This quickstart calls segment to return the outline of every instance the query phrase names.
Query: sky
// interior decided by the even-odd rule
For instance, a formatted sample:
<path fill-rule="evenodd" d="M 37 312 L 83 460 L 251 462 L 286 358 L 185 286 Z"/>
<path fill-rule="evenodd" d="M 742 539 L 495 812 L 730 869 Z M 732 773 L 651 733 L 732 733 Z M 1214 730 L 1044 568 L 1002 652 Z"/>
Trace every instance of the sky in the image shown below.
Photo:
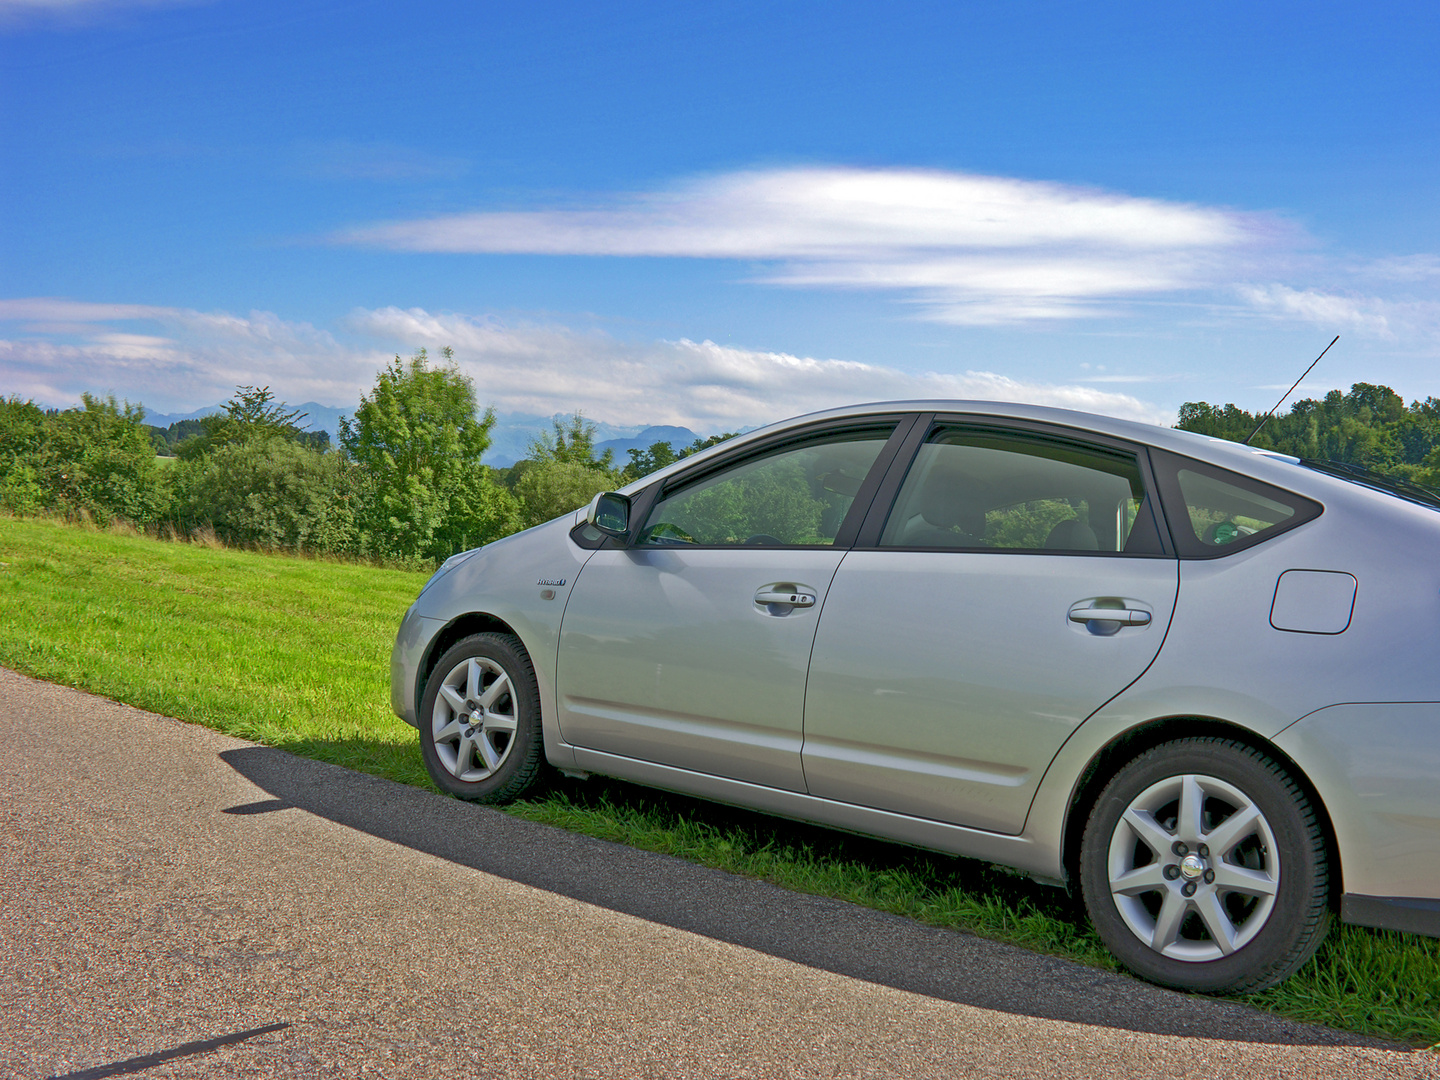
<path fill-rule="evenodd" d="M 0 0 L 0 394 L 66 407 L 91 391 L 175 414 L 225 401 L 239 385 L 268 385 L 280 400 L 352 409 L 392 358 L 449 347 L 483 405 L 528 417 L 574 412 L 614 425 L 680 424 L 702 432 L 734 430 L 848 402 L 925 396 L 1023 400 L 1170 424 L 1186 400 L 1266 410 L 1337 333 L 1339 341 L 1296 394 L 1381 382 L 1413 400 L 1440 393 L 1440 11 L 1432 2 L 1208 4 L 1026 2 L 396 3 L 385 0 Z"/>

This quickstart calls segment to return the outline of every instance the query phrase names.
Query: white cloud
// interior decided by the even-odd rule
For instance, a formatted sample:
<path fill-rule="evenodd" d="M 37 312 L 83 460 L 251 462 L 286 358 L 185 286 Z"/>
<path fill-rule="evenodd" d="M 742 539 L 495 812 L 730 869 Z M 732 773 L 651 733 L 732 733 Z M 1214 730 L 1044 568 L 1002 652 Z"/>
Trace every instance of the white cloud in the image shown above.
<path fill-rule="evenodd" d="M 373 387 L 376 373 L 395 356 L 452 346 L 461 369 L 475 381 L 478 401 L 504 412 L 546 416 L 580 409 L 592 418 L 616 424 L 677 424 L 703 431 L 730 430 L 855 401 L 937 397 L 1028 401 L 1168 424 L 1174 417 L 1132 396 L 1087 385 L 1028 383 L 985 371 L 911 373 L 850 360 L 820 359 L 685 339 L 632 342 L 558 325 L 507 325 L 490 318 L 394 307 L 354 310 L 335 333 L 266 312 L 233 313 L 52 299 L 0 300 L 0 321 L 16 322 L 19 333 L 0 338 L 0 392 L 59 406 L 76 402 L 82 392 L 113 393 L 161 412 L 186 411 L 227 399 L 238 385 L 269 385 L 280 400 L 351 407 Z"/>
<path fill-rule="evenodd" d="M 510 326 L 457 314 L 432 314 L 421 309 L 388 308 L 352 312 L 350 324 L 367 335 L 410 346 L 453 347 L 460 367 L 475 380 L 480 400 L 503 411 L 545 415 L 582 408 L 591 417 L 621 424 L 637 422 L 684 425 L 700 430 L 728 429 L 782 419 L 787 416 L 865 400 L 936 397 L 1020 401 L 1093 411 L 1156 423 L 1173 423 L 1173 416 L 1134 397 L 1084 386 L 1025 383 L 988 371 L 913 373 L 852 361 L 814 358 L 687 340 L 629 343 L 605 335 L 549 326 Z"/>
<path fill-rule="evenodd" d="M 1428 254 L 1416 254 L 1404 256 L 1392 256 L 1361 263 L 1356 268 L 1357 274 L 1378 279 L 1399 282 L 1419 282 L 1440 278 L 1440 256 Z"/>
<path fill-rule="evenodd" d="M 0 391 L 58 406 L 77 401 L 82 392 L 112 392 L 160 411 L 187 410 L 227 399 L 238 385 L 271 385 L 280 396 L 293 401 L 354 402 L 373 382 L 374 373 L 389 357 L 380 350 L 344 346 L 327 332 L 262 311 L 245 316 L 145 305 L 93 303 L 53 298 L 0 299 L 0 322 L 17 322 L 19 333 L 0 340 Z M 146 333 L 115 323 L 146 323 Z"/>
<path fill-rule="evenodd" d="M 1386 338 L 1392 338 L 1391 314 L 1397 310 L 1397 305 L 1376 298 L 1348 296 L 1314 290 L 1297 290 L 1281 284 L 1243 285 L 1238 287 L 1241 296 L 1258 311 L 1281 318 L 1314 323 L 1326 327 L 1349 328 Z"/>
<path fill-rule="evenodd" d="M 897 291 L 918 303 L 925 317 L 955 324 L 995 324 L 1102 314 L 1109 303 L 1216 283 L 1244 250 L 1271 238 L 1279 226 L 1254 215 L 1051 183 L 941 171 L 796 168 L 732 173 L 656 192 L 606 200 L 599 207 L 469 213 L 351 228 L 334 236 L 336 242 L 412 251 L 734 259 L 778 263 L 755 280 L 786 285 Z"/>

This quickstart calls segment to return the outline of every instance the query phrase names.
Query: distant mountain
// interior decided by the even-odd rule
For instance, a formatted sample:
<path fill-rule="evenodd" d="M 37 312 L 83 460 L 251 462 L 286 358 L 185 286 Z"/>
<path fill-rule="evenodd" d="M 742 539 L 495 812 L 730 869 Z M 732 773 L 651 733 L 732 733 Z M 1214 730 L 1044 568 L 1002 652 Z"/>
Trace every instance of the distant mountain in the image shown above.
<path fill-rule="evenodd" d="M 309 402 L 296 406 L 285 404 L 286 410 L 295 410 L 308 415 L 299 423 L 302 430 L 324 430 L 329 433 L 333 442 L 338 436 L 338 419 L 353 414 L 353 409 L 341 409 Z M 224 412 L 226 406 L 222 403 L 179 414 L 166 414 L 146 411 L 145 424 L 166 429 L 172 424 L 180 421 L 198 419 L 205 416 Z"/>
<path fill-rule="evenodd" d="M 689 428 L 672 426 L 652 426 L 641 431 L 632 437 L 610 439 L 596 444 L 596 451 L 601 454 L 608 449 L 613 450 L 615 461 L 618 465 L 624 465 L 628 460 L 628 451 L 632 449 L 644 450 L 658 442 L 667 442 L 677 452 L 690 445 L 701 437 Z"/>
<path fill-rule="evenodd" d="M 500 413 L 491 432 L 491 445 L 484 457 L 485 464 L 498 468 L 507 468 L 529 455 L 529 443 L 543 432 L 552 432 L 554 421 L 567 422 L 572 414 L 558 413 L 550 417 L 535 415 Z M 631 447 L 646 448 L 658 441 L 669 441 L 678 450 L 694 441 L 698 436 L 688 428 L 669 426 L 617 425 L 586 419 L 595 426 L 596 450 L 601 453 L 607 448 L 614 449 L 616 463 L 623 466 L 628 460 L 627 452 Z"/>
<path fill-rule="evenodd" d="M 549 416 L 513 413 L 500 413 L 491 432 L 491 445 L 483 457 L 484 464 L 499 468 L 507 468 L 528 455 L 530 442 L 543 432 L 551 432 L 555 421 L 567 422 L 572 414 L 560 413 Z M 701 437 L 689 428 L 663 425 L 618 425 L 600 421 L 586 421 L 594 424 L 597 452 L 613 448 L 616 464 L 622 466 L 628 462 L 628 449 L 646 449 L 656 442 L 669 442 L 677 452 Z M 354 408 L 338 408 L 312 402 L 296 405 L 286 404 L 285 408 L 307 413 L 301 428 L 328 431 L 333 445 L 338 441 L 340 416 L 353 416 Z M 147 411 L 145 423 L 162 429 L 182 420 L 190 420 L 225 411 L 222 403 L 183 413 L 170 414 Z"/>
<path fill-rule="evenodd" d="M 224 408 L 223 403 L 211 406 L 205 407 L 186 413 L 170 414 L 158 413 L 146 408 L 144 423 L 162 429 L 180 421 L 198 419 L 205 416 L 223 412 Z"/>

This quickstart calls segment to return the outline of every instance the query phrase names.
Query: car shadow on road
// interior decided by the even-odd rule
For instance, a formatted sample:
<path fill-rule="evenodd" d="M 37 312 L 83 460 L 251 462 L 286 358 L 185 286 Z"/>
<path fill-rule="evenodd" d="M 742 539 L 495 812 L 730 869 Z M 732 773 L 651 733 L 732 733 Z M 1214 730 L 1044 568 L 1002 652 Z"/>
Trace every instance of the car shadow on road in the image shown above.
<path fill-rule="evenodd" d="M 834 973 L 948 1001 L 1007 1013 L 1156 1034 L 1278 1044 L 1388 1046 L 1385 1041 L 1294 1022 L 1231 1002 L 1166 991 L 1131 978 L 829 898 L 802 894 L 677 859 L 523 820 L 501 812 L 267 747 L 247 747 L 221 752 L 222 760 L 273 798 L 217 810 L 233 814 L 256 815 L 296 808 L 385 840 L 515 882 Z"/>

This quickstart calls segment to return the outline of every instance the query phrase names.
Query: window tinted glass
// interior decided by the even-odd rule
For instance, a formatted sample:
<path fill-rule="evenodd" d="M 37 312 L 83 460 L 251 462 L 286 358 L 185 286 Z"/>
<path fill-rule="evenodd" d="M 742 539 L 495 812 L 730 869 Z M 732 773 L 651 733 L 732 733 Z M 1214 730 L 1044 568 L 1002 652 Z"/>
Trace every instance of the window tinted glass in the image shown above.
<path fill-rule="evenodd" d="M 1232 471 L 1153 449 L 1151 453 L 1175 543 L 1184 558 L 1209 558 L 1222 556 L 1270 539 L 1321 514 L 1323 507 L 1312 499 Z"/>
<path fill-rule="evenodd" d="M 893 425 L 877 430 L 852 431 L 751 458 L 671 492 L 667 491 L 651 510 L 636 542 L 645 545 L 676 544 L 720 545 L 832 545 L 862 483 L 893 429 Z"/>
<path fill-rule="evenodd" d="M 880 541 L 881 546 L 895 547 L 1159 553 L 1153 526 L 1136 531 L 1137 522 L 1150 520 L 1140 468 L 1132 455 L 1026 436 L 941 428 L 922 446 L 902 486 Z"/>
<path fill-rule="evenodd" d="M 1189 526 L 1195 539 L 1207 547 L 1218 548 L 1287 523 L 1296 513 L 1296 507 L 1246 487 L 1189 469 L 1177 469 L 1177 481 L 1185 503 Z"/>

